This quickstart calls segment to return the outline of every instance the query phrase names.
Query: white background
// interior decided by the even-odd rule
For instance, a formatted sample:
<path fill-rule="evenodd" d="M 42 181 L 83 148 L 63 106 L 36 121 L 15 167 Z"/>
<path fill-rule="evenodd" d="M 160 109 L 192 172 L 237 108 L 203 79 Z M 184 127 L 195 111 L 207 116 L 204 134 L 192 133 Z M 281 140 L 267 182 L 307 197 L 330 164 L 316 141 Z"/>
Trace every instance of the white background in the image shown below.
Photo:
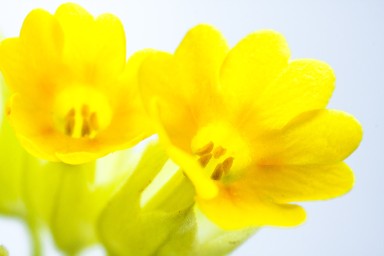
<path fill-rule="evenodd" d="M 164 0 L 120 1 L 94 0 L 92 1 L 76 1 L 94 14 L 109 12 L 114 13 L 123 21 L 127 36 L 128 54 L 147 47 L 170 51 L 174 50 L 187 30 L 198 23 L 210 23 L 219 28 L 232 46 L 248 33 L 265 28 L 275 29 L 285 35 L 289 43 L 293 58 L 313 58 L 327 61 L 334 69 L 337 76 L 336 90 L 330 103 L 331 108 L 341 109 L 353 114 L 361 121 L 365 132 L 363 141 L 359 149 L 347 161 L 355 171 L 356 183 L 352 192 L 341 198 L 330 201 L 304 204 L 308 214 L 308 220 L 303 226 L 291 229 L 264 228 L 232 255 L 257 256 L 279 256 L 284 255 L 307 256 L 358 256 L 362 255 L 377 256 L 384 255 L 384 169 L 381 160 L 383 156 L 382 146 L 384 142 L 383 130 L 384 126 L 383 102 L 384 96 L 384 2 L 371 0 L 270 0 L 266 1 L 248 0 Z M 33 8 L 41 7 L 53 12 L 62 1 L 44 1 L 16 0 L 18 1 L 0 1 L 0 30 L 4 36 L 17 36 L 25 15 Z M 28 245 L 21 225 L 10 221 L 0 220 L 0 244 L 5 244 L 14 255 L 28 255 Z"/>

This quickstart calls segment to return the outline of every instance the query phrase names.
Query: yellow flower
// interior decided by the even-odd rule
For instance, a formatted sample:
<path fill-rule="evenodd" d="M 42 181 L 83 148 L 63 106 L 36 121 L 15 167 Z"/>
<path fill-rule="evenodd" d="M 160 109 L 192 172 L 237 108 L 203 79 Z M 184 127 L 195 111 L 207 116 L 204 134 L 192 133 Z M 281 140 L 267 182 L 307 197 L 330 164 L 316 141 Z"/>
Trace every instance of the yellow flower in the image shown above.
<path fill-rule="evenodd" d="M 230 50 L 221 34 L 210 26 L 200 25 L 189 31 L 174 55 L 158 51 L 143 62 L 139 75 L 139 82 L 150 113 L 157 121 L 157 130 L 171 157 L 185 172 L 195 186 L 197 193 L 196 200 L 200 208 L 210 219 L 223 228 L 230 229 L 264 225 L 292 226 L 300 224 L 305 218 L 304 210 L 293 202 L 333 198 L 347 192 L 353 186 L 353 175 L 349 167 L 342 162 L 358 145 L 362 136 L 362 130 L 358 122 L 351 116 L 343 112 L 325 109 L 334 88 L 335 77 L 331 68 L 321 61 L 306 59 L 289 61 L 289 50 L 284 37 L 273 31 L 261 31 L 248 35 Z"/>
<path fill-rule="evenodd" d="M 140 55 L 126 63 L 125 36 L 122 24 L 117 17 L 110 14 L 104 14 L 94 19 L 86 10 L 75 4 L 69 3 L 61 5 L 53 15 L 41 9 L 33 10 L 25 19 L 19 37 L 4 40 L 0 46 L 0 68 L 13 94 L 10 99 L 7 113 L 12 125 L 20 140 L 29 152 L 38 157 L 48 160 L 76 164 L 87 162 L 110 152 L 133 145 L 149 135 L 148 127 L 138 94 L 136 83 L 136 68 L 141 59 Z"/>

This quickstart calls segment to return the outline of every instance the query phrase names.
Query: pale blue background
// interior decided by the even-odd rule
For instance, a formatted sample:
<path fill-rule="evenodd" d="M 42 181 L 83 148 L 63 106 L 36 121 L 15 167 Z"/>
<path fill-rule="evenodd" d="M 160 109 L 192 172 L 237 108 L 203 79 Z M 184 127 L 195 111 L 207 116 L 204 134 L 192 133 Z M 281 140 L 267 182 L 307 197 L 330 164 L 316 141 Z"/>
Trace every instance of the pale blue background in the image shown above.
<path fill-rule="evenodd" d="M 342 255 L 357 256 L 363 255 L 376 256 L 384 256 L 384 169 L 381 161 L 383 157 L 382 146 L 384 142 L 383 130 L 384 126 L 383 109 L 384 89 L 384 1 L 364 0 L 325 0 L 321 1 L 295 0 L 272 0 L 267 1 L 245 0 L 198 0 L 192 1 L 170 0 L 118 1 L 76 1 L 95 14 L 111 12 L 119 16 L 125 25 L 129 54 L 143 48 L 150 47 L 169 51 L 173 51 L 187 30 L 198 23 L 209 23 L 218 27 L 233 45 L 248 33 L 265 28 L 272 28 L 284 34 L 288 40 L 292 53 L 292 58 L 312 58 L 324 60 L 334 68 L 337 76 L 337 86 L 329 107 L 345 110 L 353 114 L 362 122 L 365 132 L 364 139 L 359 149 L 347 161 L 355 171 L 356 183 L 352 192 L 341 198 L 330 201 L 305 204 L 308 214 L 308 221 L 300 227 L 292 229 L 265 228 L 236 251 L 233 255 L 255 256 L 279 256 L 284 255 L 307 256 L 338 256 Z M 0 6 L 0 31 L 7 36 L 17 35 L 24 17 L 32 8 L 40 6 L 52 11 L 63 1 L 41 1 L 20 0 L 16 1 L 1 1 Z M 0 221 L 0 242 L 6 245 L 14 255 L 27 255 L 27 245 L 21 226 L 10 222 Z"/>

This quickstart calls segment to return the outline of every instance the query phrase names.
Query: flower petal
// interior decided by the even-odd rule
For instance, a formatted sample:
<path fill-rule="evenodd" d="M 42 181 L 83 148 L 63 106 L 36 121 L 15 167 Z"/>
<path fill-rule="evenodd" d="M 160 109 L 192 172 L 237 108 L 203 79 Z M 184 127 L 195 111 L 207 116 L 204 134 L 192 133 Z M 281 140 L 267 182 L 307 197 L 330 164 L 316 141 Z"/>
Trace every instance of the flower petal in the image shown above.
<path fill-rule="evenodd" d="M 203 170 L 196 160 L 189 155 L 184 153 L 183 151 L 178 149 L 177 147 L 169 146 L 167 150 L 170 157 L 178 165 L 183 167 L 183 170 L 194 185 L 197 193 L 201 198 L 207 199 L 215 197 L 218 193 L 218 189 L 215 183 L 210 178 L 206 176 Z"/>
<path fill-rule="evenodd" d="M 189 91 L 186 98 L 188 99 L 198 97 L 202 100 L 206 97 L 199 97 L 199 95 L 208 95 L 216 89 L 221 65 L 228 51 L 228 47 L 225 39 L 218 30 L 211 26 L 207 25 L 199 25 L 188 31 L 175 53 L 176 70 L 179 77 L 178 84 L 183 86 L 183 91 Z"/>
<path fill-rule="evenodd" d="M 31 62 L 31 67 L 37 70 L 41 70 L 40 64 L 44 63 L 45 67 L 48 69 L 60 59 L 64 44 L 63 32 L 59 24 L 52 14 L 42 9 L 35 9 L 29 13 L 24 22 L 20 34 L 20 39 L 23 45 L 26 49 L 25 53 Z"/>
<path fill-rule="evenodd" d="M 187 153 L 190 149 L 186 150 L 179 147 L 175 146 L 173 134 L 167 131 L 163 125 L 163 121 L 162 123 L 158 105 L 154 102 L 152 106 L 150 111 L 153 115 L 155 125 L 157 133 L 162 144 L 165 145 L 168 154 L 173 161 L 180 166 L 194 185 L 198 194 L 203 198 L 211 198 L 217 195 L 218 189 L 216 185 L 210 178 L 205 175 L 203 170 L 196 160 L 191 155 Z M 187 143 L 191 138 L 184 139 Z M 187 147 L 190 147 L 189 143 Z"/>
<path fill-rule="evenodd" d="M 20 94 L 15 94 L 10 98 L 8 117 L 20 141 L 20 142 L 29 153 L 40 158 L 52 161 L 59 161 L 58 155 L 65 155 L 69 153 L 77 153 L 85 151 L 91 153 L 98 152 L 98 156 L 106 154 L 104 151 L 100 152 L 100 148 L 96 143 L 87 141 L 88 143 L 82 140 L 75 140 L 56 130 L 50 117 L 49 106 L 45 106 L 40 104 L 49 104 L 49 99 L 46 100 L 47 102 L 29 99 L 28 95 L 24 96 Z M 67 163 L 76 163 L 74 161 L 64 161 Z M 83 163 L 89 160 L 88 158 L 84 158 Z M 65 160 L 68 158 L 62 157 Z"/>
<path fill-rule="evenodd" d="M 95 23 L 95 36 L 93 44 L 95 56 L 95 69 L 100 77 L 105 76 L 108 78 L 114 77 L 123 71 L 126 60 L 126 43 L 125 34 L 123 26 L 121 22 L 116 16 L 109 14 L 103 14 L 96 18 Z"/>
<path fill-rule="evenodd" d="M 61 162 L 73 165 L 83 164 L 84 163 L 89 162 L 97 158 L 99 155 L 94 153 L 88 152 L 72 152 L 68 153 L 56 153 L 55 155 Z"/>
<path fill-rule="evenodd" d="M 124 29 L 118 18 L 110 14 L 104 14 L 95 19 L 84 9 L 78 5 L 71 3 L 60 5 L 55 14 L 63 29 L 65 36 L 65 51 L 63 56 L 66 64 L 78 71 L 77 75 L 85 82 L 93 83 L 98 81 L 102 85 L 105 79 L 109 79 L 122 71 L 124 67 L 126 55 L 125 49 L 126 45 Z"/>
<path fill-rule="evenodd" d="M 228 50 L 227 44 L 221 34 L 217 30 L 210 26 L 206 25 L 199 25 L 189 31 L 176 51 L 174 56 L 161 52 L 156 52 L 143 63 L 140 74 L 140 78 L 141 88 L 145 104 L 149 108 L 154 109 L 151 106 L 155 100 L 158 106 L 160 119 L 164 128 L 174 143 L 186 151 L 190 151 L 190 140 L 195 133 L 198 125 L 203 126 L 208 118 L 215 116 L 223 109 L 219 97 L 205 97 L 208 95 L 217 95 L 218 76 L 221 64 Z"/>
<path fill-rule="evenodd" d="M 289 122 L 292 118 L 301 113 L 311 110 L 325 108 L 334 89 L 335 76 L 330 66 L 323 62 L 315 60 L 304 59 L 292 61 L 276 82 L 266 88 L 256 103 L 256 108 L 261 120 L 265 126 L 272 128 L 279 128 Z"/>
<path fill-rule="evenodd" d="M 292 202 L 314 200 L 329 199 L 343 194 L 349 191 L 353 185 L 353 174 L 348 166 L 342 162 L 337 164 L 318 166 L 266 166 L 258 167 L 249 172 L 247 176 L 235 183 L 221 189 L 219 195 L 213 199 L 208 200 L 198 197 L 197 201 L 200 208 L 210 219 L 223 228 L 228 229 L 235 229 L 252 226 L 272 225 L 273 226 L 294 226 L 300 224 L 305 218 L 305 212 L 301 207 L 294 205 L 286 204 Z"/>
<path fill-rule="evenodd" d="M 143 139 L 154 133 L 152 124 L 145 110 L 140 94 L 138 83 L 138 74 L 141 63 L 152 53 L 149 51 L 139 51 L 130 57 L 120 78 L 113 86 L 105 88 L 109 90 L 110 98 L 114 99 L 114 109 L 110 127 L 104 132 L 100 133 L 99 138 L 100 142 L 107 142 L 107 144 L 116 145 L 120 145 L 121 148 L 131 147 Z"/>
<path fill-rule="evenodd" d="M 187 151 L 190 150 L 190 140 L 195 133 L 197 128 L 197 122 L 191 111 L 186 98 L 190 95 L 187 88 L 179 87 L 179 83 L 173 74 L 175 74 L 174 69 L 174 60 L 172 55 L 162 52 L 154 52 L 142 64 L 139 74 L 140 89 L 142 94 L 144 104 L 151 116 L 158 120 L 168 136 L 173 143 Z"/>
<path fill-rule="evenodd" d="M 63 30 L 65 38 L 65 47 L 63 56 L 75 62 L 71 64 L 77 64 L 77 65 L 89 62 L 92 58 L 91 49 L 93 49 L 95 25 L 93 16 L 80 6 L 76 4 L 70 3 L 65 3 L 67 4 L 60 5 L 53 16 L 57 19 Z"/>
<path fill-rule="evenodd" d="M 305 219 L 305 212 L 300 206 L 285 204 L 277 204 L 266 198 L 262 198 L 255 190 L 242 184 L 237 184 L 237 185 L 221 189 L 220 194 L 216 197 L 210 200 L 206 200 L 199 197 L 196 199 L 199 207 L 206 216 L 222 228 L 228 230 L 268 225 L 275 226 L 294 226 L 302 223 Z"/>
<path fill-rule="evenodd" d="M 232 104 L 241 104 L 256 101 L 265 88 L 272 83 L 287 65 L 290 54 L 287 44 L 283 36 L 276 32 L 268 30 L 252 33 L 242 40 L 229 52 L 221 69 L 221 82 L 224 92 L 229 99 L 226 101 L 235 102 Z"/>
<path fill-rule="evenodd" d="M 351 169 L 344 163 L 341 162 L 336 164 L 326 165 L 282 166 L 260 166 L 257 171 L 252 173 L 248 180 L 256 190 L 260 191 L 260 193 L 278 203 L 283 203 L 303 201 L 328 199 L 336 197 L 346 193 L 352 188 L 354 181 L 354 177 Z"/>
<path fill-rule="evenodd" d="M 32 136 L 36 136 L 37 134 L 42 133 L 47 134 L 52 128 L 53 123 L 50 117 L 49 108 L 52 100 L 48 98 L 43 101 L 41 100 L 41 96 L 39 101 L 33 98 L 31 99 L 28 95 L 20 94 L 16 93 L 11 96 L 9 100 L 7 112 L 8 117 L 10 118 L 10 122 L 16 131 L 16 133 L 27 134 Z"/>
<path fill-rule="evenodd" d="M 65 72 L 57 72 L 59 66 L 61 66 L 60 60 L 64 43 L 61 27 L 51 14 L 41 9 L 36 9 L 29 13 L 24 22 L 20 34 L 20 38 L 12 38 L 4 40 L 1 44 L 0 51 L 0 66 L 8 83 L 12 91 L 23 92 L 32 96 L 35 95 L 40 88 L 48 93 L 57 85 L 52 82 L 52 77 L 61 77 L 65 76 Z"/>
<path fill-rule="evenodd" d="M 8 87 L 10 87 L 12 91 L 16 91 L 25 89 L 29 89 L 29 91 L 36 91 L 29 87 L 25 88 L 28 83 L 32 82 L 30 77 L 27 75 L 30 70 L 30 68 L 26 65 L 24 60 L 25 56 L 20 39 L 18 38 L 11 38 L 0 41 L 0 70 L 1 70 Z M 24 74 L 26 75 L 19 75 Z"/>
<path fill-rule="evenodd" d="M 362 138 L 362 128 L 356 119 L 352 116 L 344 112 L 332 110 L 317 110 L 304 113 L 296 118 L 286 126 L 283 129 L 281 137 L 276 137 L 276 143 L 280 143 L 281 147 L 281 151 L 266 159 L 263 164 L 269 165 L 282 164 L 286 165 L 329 164 L 340 162 L 350 155 L 358 146 Z M 278 158 L 278 163 L 275 162 Z"/>

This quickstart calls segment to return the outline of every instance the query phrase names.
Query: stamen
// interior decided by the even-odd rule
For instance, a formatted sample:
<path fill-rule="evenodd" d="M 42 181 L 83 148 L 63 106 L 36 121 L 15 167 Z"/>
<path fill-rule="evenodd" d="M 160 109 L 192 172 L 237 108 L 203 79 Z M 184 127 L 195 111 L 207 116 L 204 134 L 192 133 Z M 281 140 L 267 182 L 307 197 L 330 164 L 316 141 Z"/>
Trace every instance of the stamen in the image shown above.
<path fill-rule="evenodd" d="M 85 137 L 90 135 L 91 131 L 90 124 L 87 118 L 84 117 L 83 119 L 83 123 L 81 133 L 81 137 Z"/>
<path fill-rule="evenodd" d="M 55 125 L 56 130 L 64 135 L 74 139 L 81 139 L 92 140 L 97 138 L 100 132 L 106 130 L 112 122 L 113 116 L 113 110 L 107 96 L 97 88 L 93 88 L 86 85 L 76 83 L 61 91 L 57 95 L 52 113 L 52 120 Z"/>
<path fill-rule="evenodd" d="M 211 175 L 211 179 L 215 180 L 219 180 L 222 176 L 223 172 L 223 168 L 222 164 L 218 164 Z"/>
<path fill-rule="evenodd" d="M 75 110 L 72 108 L 68 113 L 66 117 L 65 131 L 66 135 L 70 136 L 72 135 L 74 131 L 75 121 Z"/>
<path fill-rule="evenodd" d="M 201 167 L 205 168 L 207 173 L 210 173 L 210 178 L 213 180 L 221 180 L 224 175 L 228 175 L 233 165 L 234 159 L 232 156 L 227 154 L 227 149 L 219 145 L 216 148 L 214 143 L 211 141 L 193 153 L 198 156 L 198 161 Z"/>
<path fill-rule="evenodd" d="M 235 157 L 229 157 L 225 159 L 222 163 L 222 168 L 224 173 L 227 174 L 231 168 L 233 164 L 234 158 Z"/>
<path fill-rule="evenodd" d="M 99 125 L 97 116 L 96 112 L 91 112 L 89 106 L 84 104 L 80 109 L 71 108 L 66 117 L 65 130 L 66 135 L 76 138 L 80 138 L 89 137 L 93 136 L 95 132 L 99 130 Z"/>
<path fill-rule="evenodd" d="M 222 156 L 226 153 L 226 149 L 220 146 L 216 148 L 215 149 L 213 153 L 214 158 L 217 159 Z"/>
<path fill-rule="evenodd" d="M 200 164 L 203 168 L 206 167 L 212 157 L 212 154 L 209 153 L 209 154 L 204 155 L 199 158 L 198 160 Z"/>
<path fill-rule="evenodd" d="M 203 147 L 197 150 L 195 153 L 196 154 L 200 156 L 206 155 L 207 154 L 211 152 L 214 146 L 213 142 L 212 141 L 210 142 Z"/>

